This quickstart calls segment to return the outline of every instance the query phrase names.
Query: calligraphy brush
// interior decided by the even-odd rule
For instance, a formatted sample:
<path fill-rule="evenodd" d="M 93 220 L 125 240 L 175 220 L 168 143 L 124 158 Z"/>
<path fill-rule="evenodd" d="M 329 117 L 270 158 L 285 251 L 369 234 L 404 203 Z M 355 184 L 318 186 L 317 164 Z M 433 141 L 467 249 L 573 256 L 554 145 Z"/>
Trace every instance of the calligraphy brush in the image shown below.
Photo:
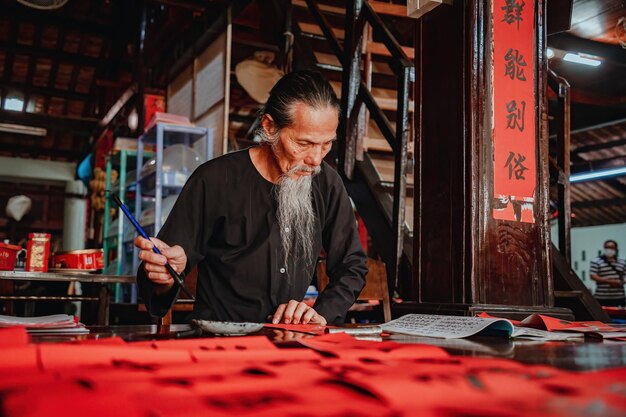
<path fill-rule="evenodd" d="M 123 203 L 115 194 L 110 192 L 110 190 L 106 190 L 107 193 L 109 193 L 113 200 L 118 206 L 133 225 L 139 234 L 145 239 L 150 240 L 149 236 L 146 233 L 127 207 Z M 195 301 L 195 297 L 191 293 L 186 287 L 181 277 L 173 268 L 167 261 L 165 267 L 174 280 L 178 285 L 182 291 L 194 301 Z M 160 250 L 153 244 L 152 251 L 157 254 L 161 254 Z"/>

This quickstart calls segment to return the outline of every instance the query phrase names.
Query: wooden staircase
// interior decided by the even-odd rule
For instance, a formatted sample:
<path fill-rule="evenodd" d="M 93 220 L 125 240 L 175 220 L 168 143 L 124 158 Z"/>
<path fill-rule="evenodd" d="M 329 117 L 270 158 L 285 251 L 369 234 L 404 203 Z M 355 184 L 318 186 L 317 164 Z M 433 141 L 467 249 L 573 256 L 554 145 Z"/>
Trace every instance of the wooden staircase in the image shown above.
<path fill-rule="evenodd" d="M 329 80 L 337 95 L 341 98 L 343 88 L 342 84 L 345 68 L 332 40 L 320 25 L 320 20 L 325 21 L 338 44 L 345 48 L 346 29 L 346 7 L 350 7 L 351 2 L 331 0 L 312 1 L 292 0 L 293 23 L 296 42 L 308 44 L 301 49 L 310 51 L 313 63 Z M 396 158 L 389 141 L 382 132 L 378 123 L 365 112 L 365 124 L 357 140 L 355 155 L 360 172 L 359 180 L 366 182 L 383 215 L 383 219 L 389 226 L 393 226 L 393 201 L 395 162 Z M 398 78 L 392 67 L 394 63 L 391 52 L 379 34 L 369 24 L 365 24 L 363 42 L 361 46 L 362 60 L 359 70 L 361 79 L 366 85 L 376 104 L 388 119 L 391 130 L 395 132 L 398 106 Z M 406 5 L 369 1 L 369 6 L 379 17 L 407 57 L 412 60 L 416 54 L 412 46 L 415 21 L 406 16 Z M 405 173 L 406 183 L 403 248 L 404 257 L 410 262 L 412 257 L 413 205 L 413 193 L 414 179 L 412 168 L 413 144 L 411 140 L 408 144 L 408 165 Z M 410 100 L 408 106 L 410 126 L 408 137 L 412 139 L 414 102 L 409 91 Z M 390 246 L 389 236 L 376 242 L 376 236 L 372 233 L 376 246 Z M 371 226 L 365 217 L 367 228 Z"/>

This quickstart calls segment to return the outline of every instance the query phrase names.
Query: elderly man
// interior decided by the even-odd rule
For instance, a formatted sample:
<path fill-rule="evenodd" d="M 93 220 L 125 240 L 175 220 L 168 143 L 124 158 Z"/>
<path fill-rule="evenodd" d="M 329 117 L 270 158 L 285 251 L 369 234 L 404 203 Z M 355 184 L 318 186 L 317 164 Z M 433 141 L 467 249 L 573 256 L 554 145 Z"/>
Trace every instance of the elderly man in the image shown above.
<path fill-rule="evenodd" d="M 336 135 L 340 108 L 336 97 L 328 82 L 317 72 L 300 71 L 285 75 L 273 88 L 262 112 L 258 134 L 262 140 L 259 146 L 228 154 L 205 163 L 195 171 L 186 184 L 158 237 L 151 241 L 138 237 L 135 241 L 142 264 L 138 273 L 139 288 L 150 314 L 163 316 L 174 302 L 179 289 L 164 267 L 167 260 L 177 272 L 186 272 L 198 264 L 198 281 L 194 316 L 199 319 L 262 322 L 271 317 L 273 323 L 314 324 L 341 323 L 364 285 L 364 277 L 367 271 L 366 258 L 359 240 L 352 208 L 340 177 L 323 159 L 330 150 Z M 317 258 L 323 248 L 327 255 L 327 271 L 331 280 L 312 308 L 301 302 L 315 271 Z M 153 243 L 163 253 L 159 256 L 151 251 Z"/>

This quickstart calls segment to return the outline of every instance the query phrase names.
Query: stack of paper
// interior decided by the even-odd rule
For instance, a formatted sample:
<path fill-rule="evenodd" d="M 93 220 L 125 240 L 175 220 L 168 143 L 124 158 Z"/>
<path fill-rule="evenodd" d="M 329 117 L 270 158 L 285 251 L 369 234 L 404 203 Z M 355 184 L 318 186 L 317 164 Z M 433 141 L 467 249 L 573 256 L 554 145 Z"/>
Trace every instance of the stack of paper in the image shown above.
<path fill-rule="evenodd" d="M 65 314 L 52 315 L 35 317 L 20 317 L 0 315 L 0 328 L 5 327 L 21 326 L 25 327 L 29 333 L 89 333 L 89 331 L 83 324 L 79 323 L 77 317 Z"/>
<path fill-rule="evenodd" d="M 161 123 L 177 125 L 186 126 L 194 126 L 187 117 L 176 114 L 161 112 L 155 112 L 145 129 L 148 130 L 156 124 Z"/>

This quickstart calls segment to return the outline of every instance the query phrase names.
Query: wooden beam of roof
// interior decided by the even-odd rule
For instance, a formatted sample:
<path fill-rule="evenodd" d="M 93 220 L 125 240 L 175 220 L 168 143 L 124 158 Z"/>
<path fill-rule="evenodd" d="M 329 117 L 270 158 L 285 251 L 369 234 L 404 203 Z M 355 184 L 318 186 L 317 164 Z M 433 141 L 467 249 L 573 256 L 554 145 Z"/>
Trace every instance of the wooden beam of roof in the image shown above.
<path fill-rule="evenodd" d="M 214 5 L 222 5 L 229 2 L 226 0 L 176 0 L 149 0 L 155 3 L 165 4 L 165 5 L 198 11 L 203 11 L 210 7 Z"/>
<path fill-rule="evenodd" d="M 84 101 L 91 101 L 95 98 L 92 94 L 79 93 L 77 92 L 46 87 L 38 87 L 26 84 L 11 82 L 0 82 L 0 88 L 7 90 L 16 90 L 26 94 L 31 94 L 43 96 L 52 96 L 66 99 Z"/>
<path fill-rule="evenodd" d="M 626 161 L 626 155 L 617 155 L 606 158 L 586 161 L 584 160 L 579 160 L 571 165 L 571 174 L 592 171 L 602 170 L 606 169 L 617 168 L 624 166 L 624 161 Z"/>
<path fill-rule="evenodd" d="M 50 130 L 71 131 L 72 133 L 86 136 L 90 135 L 94 128 L 97 124 L 98 120 L 93 118 L 78 118 L 55 116 L 33 113 L 20 112 L 7 110 L 0 110 L 0 122 L 5 123 L 14 123 L 29 126 L 42 127 Z"/>
<path fill-rule="evenodd" d="M 600 94 L 595 94 L 588 91 L 570 90 L 570 97 L 572 103 L 596 106 L 599 107 L 618 106 L 626 104 L 626 95 L 609 96 Z M 548 99 L 552 102 L 557 101 L 558 97 L 554 90 L 550 89 L 548 91 Z"/>
<path fill-rule="evenodd" d="M 626 206 L 626 198 L 613 198 L 615 199 L 594 200 L 586 201 L 572 202 L 572 208 L 578 208 L 576 209 L 596 207 L 619 206 Z"/>
<path fill-rule="evenodd" d="M 14 55 L 11 51 L 7 51 L 4 61 L 3 66 L 3 70 L 2 81 L 6 81 L 10 80 L 13 71 L 13 67 Z M 17 41 L 18 26 L 17 22 L 11 20 L 9 23 L 8 37 L 10 41 L 15 42 Z M 4 103 L 5 99 L 3 94 L 2 104 L 2 108 L 4 108 Z"/>
<path fill-rule="evenodd" d="M 618 178 L 614 177 L 612 178 L 604 178 L 599 181 L 601 181 L 605 183 L 610 187 L 617 191 L 623 195 L 626 195 L 626 185 L 619 180 Z"/>
<path fill-rule="evenodd" d="M 21 145 L 0 143 L 0 154 L 7 154 L 19 156 L 20 155 L 28 155 L 31 157 L 38 157 L 43 156 L 48 157 L 51 159 L 57 159 L 62 158 L 68 160 L 75 160 L 83 155 L 83 149 L 62 150 L 57 148 L 49 148 Z"/>
<path fill-rule="evenodd" d="M 571 131 L 572 135 L 584 132 L 592 131 L 593 130 L 602 129 L 608 127 L 613 127 L 622 124 L 626 124 L 626 118 L 620 118 L 620 119 L 608 121 L 606 122 L 577 129 Z"/>
<path fill-rule="evenodd" d="M 548 37 L 548 46 L 570 52 L 577 53 L 583 53 L 600 57 L 617 65 L 626 66 L 626 50 L 616 45 L 606 44 L 602 42 L 594 41 L 577 37 L 568 33 L 558 33 Z"/>
<path fill-rule="evenodd" d="M 614 141 L 598 143 L 589 145 L 581 146 L 572 149 L 572 152 L 578 154 L 594 151 L 609 149 L 614 148 L 620 146 L 626 145 L 626 138 L 622 138 Z"/>
<path fill-rule="evenodd" d="M 188 10 L 174 9 L 169 12 L 166 20 L 162 22 L 159 28 L 147 37 L 144 52 L 144 59 L 147 67 L 154 67 L 160 61 L 162 51 L 168 50 L 176 40 L 176 36 L 172 36 L 173 33 L 182 33 L 187 31 L 193 20 L 190 18 Z"/>
<path fill-rule="evenodd" d="M 88 33 L 101 36 L 110 36 L 115 30 L 119 30 L 116 24 L 108 24 L 104 18 L 91 19 L 87 19 L 81 16 L 71 16 L 63 13 L 61 8 L 60 12 L 51 12 L 27 7 L 20 5 L 16 2 L 3 2 L 2 7 L 4 16 L 8 17 L 10 21 L 28 22 L 40 25 L 64 27 L 68 30 L 74 30 L 83 33 Z"/>
<path fill-rule="evenodd" d="M 29 56 L 35 58 L 49 59 L 53 61 L 60 61 L 63 63 L 73 64 L 85 66 L 96 67 L 107 64 L 108 63 L 97 58 L 75 53 L 68 52 L 62 49 L 62 46 L 56 49 L 52 49 L 28 45 L 19 44 L 7 42 L 0 42 L 0 49 L 15 54 Z M 126 70 L 132 70 L 132 64 L 128 62 L 121 62 L 120 65 Z M 62 37 L 57 41 L 62 41 Z"/>

